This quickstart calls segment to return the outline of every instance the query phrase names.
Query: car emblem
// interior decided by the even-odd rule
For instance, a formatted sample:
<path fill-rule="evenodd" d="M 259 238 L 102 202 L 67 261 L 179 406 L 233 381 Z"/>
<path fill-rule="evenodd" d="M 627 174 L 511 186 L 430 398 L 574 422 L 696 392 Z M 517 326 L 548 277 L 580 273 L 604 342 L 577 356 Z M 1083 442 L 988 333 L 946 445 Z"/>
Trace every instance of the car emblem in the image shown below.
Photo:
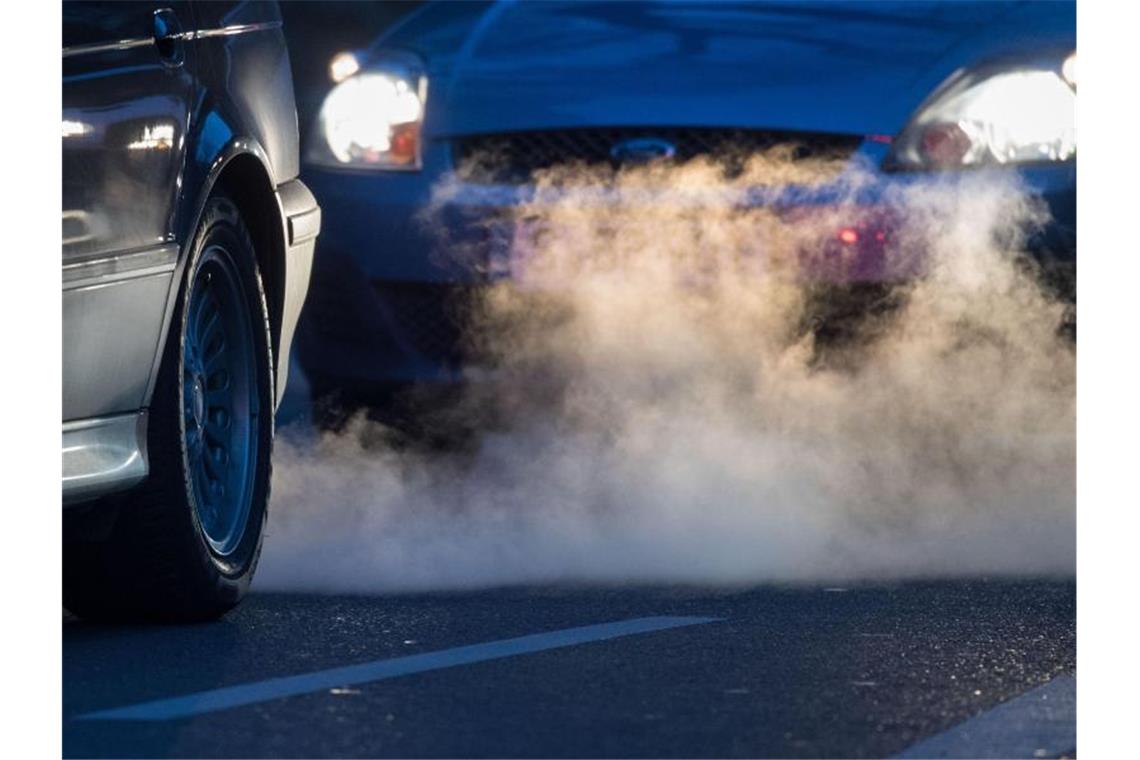
<path fill-rule="evenodd" d="M 629 164 L 643 164 L 658 160 L 673 158 L 677 152 L 674 144 L 666 140 L 652 137 L 641 137 L 623 140 L 614 144 L 610 151 L 611 158 L 618 163 Z"/>

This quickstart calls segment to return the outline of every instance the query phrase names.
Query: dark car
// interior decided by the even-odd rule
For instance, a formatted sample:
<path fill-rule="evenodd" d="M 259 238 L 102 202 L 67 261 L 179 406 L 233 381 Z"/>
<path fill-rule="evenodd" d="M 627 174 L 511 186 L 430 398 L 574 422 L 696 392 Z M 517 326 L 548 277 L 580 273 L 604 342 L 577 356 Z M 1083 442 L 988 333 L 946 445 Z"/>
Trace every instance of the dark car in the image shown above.
<path fill-rule="evenodd" d="M 328 211 L 308 309 L 299 334 L 300 361 L 315 391 L 360 396 L 396 383 L 453 382 L 464 373 L 461 327 L 448 308 L 454 294 L 480 286 L 482 272 L 461 270 L 438 252 L 439 226 L 454 220 L 509 218 L 512 206 L 532 199 L 533 174 L 564 162 L 603 165 L 692 160 L 731 144 L 762 147 L 785 142 L 812 147 L 866 170 L 870 180 L 861 201 L 870 209 L 891 185 L 981 172 L 1019 180 L 1049 203 L 1054 223 L 1038 240 L 1062 272 L 1075 270 L 1075 8 L 1072 2 L 632 2 L 427 3 L 362 49 L 346 51 L 330 62 L 331 88 L 306 137 L 304 177 Z M 864 234 L 858 221 L 835 230 L 838 245 L 873 248 L 881 234 Z M 825 187 L 798 200 L 805 208 L 832 203 Z M 471 248 L 494 246 L 494 234 L 482 244 L 461 229 L 448 234 Z M 439 183 L 448 182 L 448 195 L 433 206 L 432 226 L 422 222 Z M 464 172 L 465 161 L 483 155 L 491 161 L 482 171 Z M 879 280 L 883 273 L 869 266 L 854 279 Z M 471 261 L 493 260 L 494 251 L 470 251 Z"/>
<path fill-rule="evenodd" d="M 288 54 L 277 4 L 263 2 L 63 3 L 62 95 L 63 217 L 63 411 L 64 605 L 75 614 L 93 618 L 211 618 L 235 606 L 248 587 L 260 553 L 268 497 L 275 408 L 284 390 L 294 329 L 306 294 L 321 213 L 313 196 L 299 179 L 298 129 Z"/>

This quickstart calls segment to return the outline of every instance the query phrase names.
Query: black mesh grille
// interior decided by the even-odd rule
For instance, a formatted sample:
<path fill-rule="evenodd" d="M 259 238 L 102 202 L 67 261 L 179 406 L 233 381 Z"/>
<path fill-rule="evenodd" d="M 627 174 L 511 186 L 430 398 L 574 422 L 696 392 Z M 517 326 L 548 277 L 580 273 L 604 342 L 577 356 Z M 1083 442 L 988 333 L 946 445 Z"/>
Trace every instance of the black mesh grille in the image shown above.
<path fill-rule="evenodd" d="M 406 347 L 427 358 L 456 361 L 463 357 L 463 332 L 466 319 L 465 309 L 473 293 L 471 289 L 453 285 L 418 283 L 392 283 L 376 282 L 374 287 L 384 309 L 392 323 L 397 339 L 405 343 Z"/>
<path fill-rule="evenodd" d="M 730 173 L 741 168 L 743 158 L 752 153 L 783 145 L 789 146 L 795 159 L 822 157 L 844 160 L 850 157 L 863 141 L 860 136 L 718 128 L 647 128 L 613 127 L 531 131 L 468 136 L 455 139 L 453 145 L 455 163 L 462 178 L 470 182 L 493 183 L 525 183 L 535 171 L 569 163 L 619 166 L 612 154 L 614 147 L 626 141 L 649 138 L 667 141 L 675 150 L 671 161 L 683 162 L 701 156 L 709 156 L 722 161 Z"/>

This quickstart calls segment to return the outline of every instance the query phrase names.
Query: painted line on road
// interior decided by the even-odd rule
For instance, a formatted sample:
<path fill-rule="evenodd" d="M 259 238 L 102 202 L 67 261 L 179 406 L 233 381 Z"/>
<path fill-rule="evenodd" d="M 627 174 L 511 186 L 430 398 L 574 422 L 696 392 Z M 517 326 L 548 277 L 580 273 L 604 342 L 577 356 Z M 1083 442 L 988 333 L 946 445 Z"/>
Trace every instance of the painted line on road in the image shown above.
<path fill-rule="evenodd" d="M 78 720 L 113 720 L 158 721 L 174 719 L 329 689 L 366 683 L 418 673 L 523 655 L 622 637 L 714 622 L 723 619 L 710 617 L 646 617 L 566 629 L 323 670 L 302 674 L 275 678 L 83 714 Z"/>
<path fill-rule="evenodd" d="M 1049 682 L 973 717 L 958 725 L 924 740 L 903 751 L 897 758 L 1020 758 L 1057 757 L 1076 748 L 1076 678 L 1070 675 L 1061 675 Z"/>

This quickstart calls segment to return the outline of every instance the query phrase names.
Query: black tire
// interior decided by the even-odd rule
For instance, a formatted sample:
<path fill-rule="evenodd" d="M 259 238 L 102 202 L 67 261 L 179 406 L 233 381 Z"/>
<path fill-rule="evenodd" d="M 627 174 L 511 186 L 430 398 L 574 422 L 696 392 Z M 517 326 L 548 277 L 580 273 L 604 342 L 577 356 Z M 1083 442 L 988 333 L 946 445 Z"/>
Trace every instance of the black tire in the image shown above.
<path fill-rule="evenodd" d="M 192 621 L 214 619 L 234 607 L 248 590 L 261 550 L 270 487 L 274 397 L 269 321 L 254 245 L 236 206 L 226 196 L 215 196 L 208 202 L 192 246 L 166 342 L 148 419 L 149 475 L 143 484 L 118 499 L 118 512 L 109 533 L 101 540 L 78 540 L 64 543 L 63 570 L 63 606 L 80 617 L 95 620 Z M 247 348 L 231 349 L 238 341 L 228 341 L 216 352 L 252 353 L 242 375 L 251 421 L 244 427 L 245 463 L 252 469 L 239 476 L 243 485 L 233 502 L 243 504 L 248 493 L 248 511 L 233 518 L 234 545 L 221 553 L 206 534 L 198 506 L 204 502 L 197 497 L 190 451 L 197 433 L 199 462 L 206 436 L 201 417 L 203 388 L 188 389 L 184 380 L 184 353 L 192 291 L 209 286 L 209 274 L 198 276 L 206 259 L 232 268 L 225 270 L 229 292 L 242 295 L 229 301 L 237 319 L 222 319 L 223 326 L 233 322 Z M 238 427 L 223 414 L 224 430 Z M 248 310 L 248 321 L 240 316 L 242 303 Z M 196 404 L 193 420 L 185 419 Z"/>

